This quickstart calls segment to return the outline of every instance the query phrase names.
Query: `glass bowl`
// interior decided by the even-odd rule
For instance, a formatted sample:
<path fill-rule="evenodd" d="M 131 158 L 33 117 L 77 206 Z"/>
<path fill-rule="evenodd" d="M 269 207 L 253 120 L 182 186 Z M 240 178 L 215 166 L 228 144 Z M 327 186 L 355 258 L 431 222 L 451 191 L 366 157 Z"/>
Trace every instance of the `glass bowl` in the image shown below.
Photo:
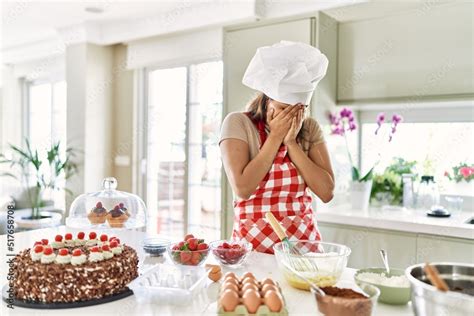
<path fill-rule="evenodd" d="M 337 283 L 347 265 L 348 258 L 351 252 L 350 248 L 344 245 L 317 241 L 303 240 L 298 241 L 289 241 L 292 247 L 297 247 L 301 255 L 290 253 L 286 250 L 288 249 L 285 243 L 281 242 L 274 245 L 274 250 L 278 265 L 286 280 L 291 286 L 295 288 L 309 291 L 309 285 L 288 269 L 285 264 L 299 272 L 309 280 L 321 287 L 332 286 Z"/>
<path fill-rule="evenodd" d="M 170 241 L 166 239 L 153 237 L 148 237 L 150 238 L 145 238 L 142 243 L 142 248 L 143 246 L 144 251 L 152 256 L 160 256 L 168 250 L 166 249 L 170 246 Z"/>
<path fill-rule="evenodd" d="M 145 204 L 141 198 L 133 194 L 117 190 L 118 183 L 116 179 L 112 177 L 104 178 L 102 185 L 103 190 L 96 192 L 82 194 L 75 199 L 71 205 L 69 215 L 66 219 L 66 226 L 81 229 L 92 229 L 101 230 L 112 229 L 116 230 L 127 229 L 136 229 L 146 227 L 146 222 L 147 212 Z"/>
<path fill-rule="evenodd" d="M 236 241 L 226 240 L 219 240 L 210 243 L 210 247 L 213 255 L 220 263 L 228 267 L 235 268 L 241 266 L 245 260 L 252 249 L 253 248 L 252 244 L 245 240 Z"/>
<path fill-rule="evenodd" d="M 174 243 L 167 247 L 168 251 L 170 259 L 171 257 L 172 262 L 178 265 L 185 265 L 196 266 L 201 265 L 205 261 L 208 256 L 210 251 L 210 246 L 206 249 L 200 250 L 179 250 L 178 245 L 180 243 Z"/>
<path fill-rule="evenodd" d="M 338 316 L 342 315 L 355 316 L 369 316 L 376 315 L 376 311 L 377 301 L 381 291 L 375 286 L 368 284 L 361 284 L 359 288 L 348 282 L 344 282 L 337 287 L 343 289 L 348 288 L 365 295 L 369 299 L 355 298 L 348 298 L 337 296 L 332 296 L 330 295 L 322 296 L 311 288 L 312 293 L 315 297 L 319 312 L 320 312 L 326 316 Z"/>

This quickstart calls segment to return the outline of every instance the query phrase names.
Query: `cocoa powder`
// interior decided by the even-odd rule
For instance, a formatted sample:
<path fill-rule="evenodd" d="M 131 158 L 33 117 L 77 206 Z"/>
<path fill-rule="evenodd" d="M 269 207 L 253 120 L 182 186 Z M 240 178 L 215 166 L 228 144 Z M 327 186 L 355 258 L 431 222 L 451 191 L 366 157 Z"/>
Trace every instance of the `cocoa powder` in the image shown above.
<path fill-rule="evenodd" d="M 372 301 L 367 297 L 362 294 L 346 288 L 329 287 L 321 288 L 326 295 L 324 296 L 316 295 L 316 298 L 319 311 L 326 316 L 370 316 L 373 310 Z"/>
<path fill-rule="evenodd" d="M 360 293 L 348 288 L 328 287 L 324 287 L 320 289 L 322 289 L 326 295 L 334 296 L 338 297 L 355 299 L 359 298 L 360 299 L 367 299 L 367 297 Z"/>

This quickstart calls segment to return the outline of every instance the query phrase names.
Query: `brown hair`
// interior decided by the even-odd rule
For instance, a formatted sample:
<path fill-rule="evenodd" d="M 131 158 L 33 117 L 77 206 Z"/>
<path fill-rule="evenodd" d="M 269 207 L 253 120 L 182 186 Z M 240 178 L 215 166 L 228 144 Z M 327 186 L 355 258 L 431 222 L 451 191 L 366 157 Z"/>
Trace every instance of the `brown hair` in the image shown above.
<path fill-rule="evenodd" d="M 246 107 L 246 111 L 248 112 L 250 117 L 252 121 L 257 122 L 263 120 L 266 124 L 267 120 L 266 116 L 267 108 L 267 102 L 272 99 L 263 93 L 259 92 L 257 95 Z M 306 134 L 304 121 L 303 124 L 297 136 L 297 140 L 301 145 L 303 140 L 307 140 L 305 138 Z"/>

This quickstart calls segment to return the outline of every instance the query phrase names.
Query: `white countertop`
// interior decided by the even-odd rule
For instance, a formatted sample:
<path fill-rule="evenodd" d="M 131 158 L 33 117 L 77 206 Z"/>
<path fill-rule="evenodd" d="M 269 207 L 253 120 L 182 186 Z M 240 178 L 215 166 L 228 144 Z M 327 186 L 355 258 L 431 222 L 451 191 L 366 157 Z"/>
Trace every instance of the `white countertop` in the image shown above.
<path fill-rule="evenodd" d="M 392 210 L 370 209 L 368 211 L 356 210 L 351 209 L 350 205 L 332 206 L 321 205 L 317 210 L 316 215 L 317 221 L 321 223 L 328 223 L 344 225 L 358 226 L 370 228 L 384 229 L 407 232 L 417 234 L 427 234 L 450 237 L 470 239 L 474 239 L 474 225 L 464 223 L 474 216 L 474 212 L 465 211 L 455 214 L 447 218 L 440 218 L 428 217 L 423 210 L 418 210 L 409 209 L 401 210 Z"/>
<path fill-rule="evenodd" d="M 185 316 L 198 315 L 216 315 L 217 306 L 216 302 L 219 285 L 208 280 L 207 287 L 187 306 L 181 307 L 169 305 L 165 303 L 139 304 L 133 295 L 114 302 L 94 306 L 62 310 L 35 310 L 16 307 L 12 310 L 6 307 L 6 303 L 2 301 L 0 313 L 2 315 L 83 315 L 158 315 L 162 316 L 171 315 L 181 315 Z M 298 290 L 289 286 L 278 269 L 273 255 L 252 252 L 244 266 L 237 270 L 233 270 L 238 276 L 246 271 L 251 271 L 259 279 L 270 277 L 279 282 L 289 310 L 289 315 L 319 315 L 314 298 L 309 292 Z M 56 234 L 64 234 L 68 232 L 77 232 L 77 230 L 67 229 L 63 226 L 57 228 L 18 233 L 14 235 L 15 252 L 31 246 L 35 240 L 43 238 L 53 239 Z M 163 259 L 151 258 L 144 253 L 139 245 L 146 233 L 131 231 L 123 231 L 115 234 L 125 243 L 129 244 L 137 250 L 140 260 L 140 269 L 156 263 Z M 390 316 L 413 315 L 410 303 L 404 306 L 392 306 L 379 303 L 376 310 L 376 315 Z M 6 282 L 7 260 L 7 235 L 0 236 L 2 258 L 0 274 L 2 287 Z M 353 282 L 353 276 L 356 270 L 347 268 L 341 278 L 341 282 Z M 210 255 L 209 262 L 213 261 Z M 230 271 L 224 268 L 224 272 Z"/>

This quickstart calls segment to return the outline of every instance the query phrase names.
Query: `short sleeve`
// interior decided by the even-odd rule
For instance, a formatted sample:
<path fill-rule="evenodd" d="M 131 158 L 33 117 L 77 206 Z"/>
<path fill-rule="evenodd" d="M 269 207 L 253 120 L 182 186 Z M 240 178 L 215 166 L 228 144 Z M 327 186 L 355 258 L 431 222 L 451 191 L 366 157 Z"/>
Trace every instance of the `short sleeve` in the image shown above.
<path fill-rule="evenodd" d="M 221 132 L 219 141 L 219 145 L 224 139 L 238 139 L 249 143 L 248 136 L 246 131 L 245 122 L 244 120 L 246 119 L 245 114 L 240 112 L 232 112 L 227 115 L 224 120 L 221 127 Z"/>
<path fill-rule="evenodd" d="M 322 129 L 317 121 L 313 118 L 308 117 L 310 118 L 306 118 L 304 123 L 306 131 L 307 131 L 307 135 L 305 135 L 305 139 L 307 140 L 309 144 L 309 148 L 314 145 L 316 145 L 325 142 L 324 135 Z"/>

